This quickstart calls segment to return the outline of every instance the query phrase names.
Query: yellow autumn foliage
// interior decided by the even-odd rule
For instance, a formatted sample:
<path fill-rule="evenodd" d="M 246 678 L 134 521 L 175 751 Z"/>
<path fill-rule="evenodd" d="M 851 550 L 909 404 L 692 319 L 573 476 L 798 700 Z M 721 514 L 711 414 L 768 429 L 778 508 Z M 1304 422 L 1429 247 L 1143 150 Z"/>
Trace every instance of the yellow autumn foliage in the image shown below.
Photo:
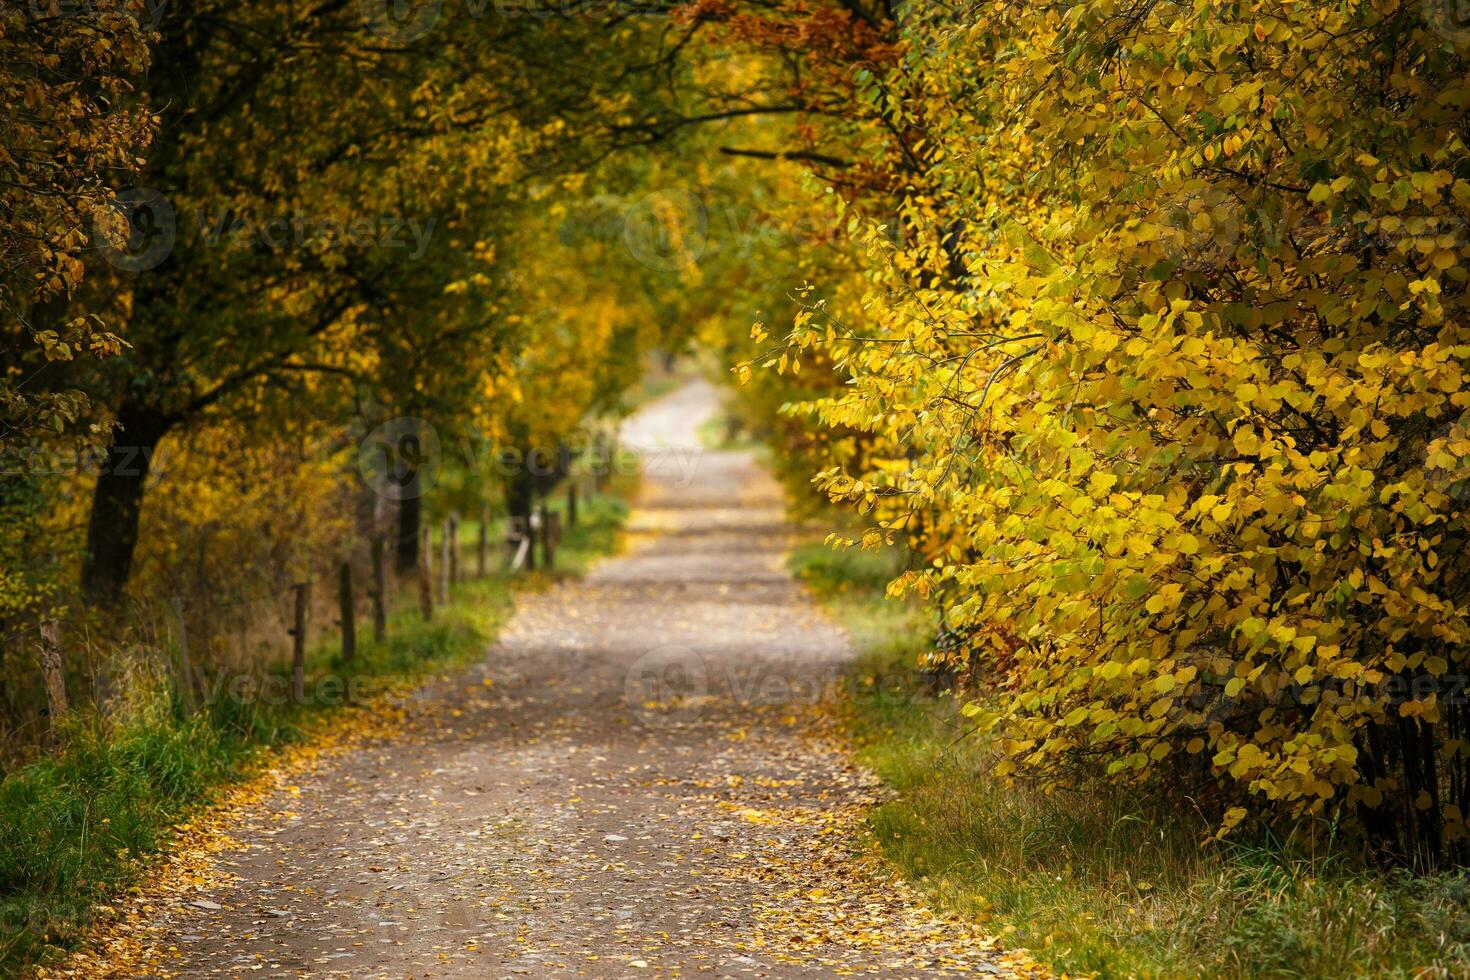
<path fill-rule="evenodd" d="M 1464 689 L 1467 670 L 1470 354 L 1470 167 L 1464 142 L 1470 93 L 1466 43 L 1430 2 L 1188 2 L 1144 5 L 1090 0 L 1057 4 L 989 2 L 917 16 L 905 24 L 904 68 L 867 90 L 873 109 L 917 161 L 897 214 L 866 214 L 866 298 L 848 306 L 807 298 L 785 342 L 756 359 L 780 368 L 817 355 L 846 383 L 799 408 L 825 427 L 863 431 L 871 450 L 851 461 L 831 459 L 818 485 L 875 516 L 881 537 L 910 537 L 925 560 L 894 587 L 930 595 L 958 643 L 952 656 L 980 663 L 993 692 L 970 708 L 1004 751 L 999 771 L 1065 785 L 1084 771 L 1118 779 L 1166 778 L 1213 790 L 1225 827 L 1254 811 L 1357 816 L 1377 845 L 1424 864 L 1466 855 L 1470 776 Z"/>

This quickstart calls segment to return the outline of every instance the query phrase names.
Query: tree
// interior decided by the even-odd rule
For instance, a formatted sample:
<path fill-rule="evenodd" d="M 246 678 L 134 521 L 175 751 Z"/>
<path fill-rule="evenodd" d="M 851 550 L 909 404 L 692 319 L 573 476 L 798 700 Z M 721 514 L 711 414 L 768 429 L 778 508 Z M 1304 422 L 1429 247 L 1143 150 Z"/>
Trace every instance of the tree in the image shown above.
<path fill-rule="evenodd" d="M 125 292 L 130 349 L 90 383 L 106 393 L 119 434 L 99 472 L 89 524 L 82 588 L 96 601 L 116 601 L 128 579 L 151 457 L 162 439 L 255 388 L 325 369 L 317 354 L 355 324 L 358 311 L 389 308 L 402 250 L 418 247 L 406 234 L 427 231 L 434 215 L 411 211 L 414 196 L 384 200 L 373 192 L 393 188 L 503 186 L 531 146 L 516 144 L 523 114 L 539 125 L 552 117 L 545 104 L 501 80 L 522 78 L 519 53 L 548 56 L 545 42 L 528 36 L 535 22 L 497 19 L 408 41 L 359 20 L 356 5 L 261 2 L 226 4 L 198 1 L 170 5 L 164 13 L 145 98 L 165 110 L 159 137 L 140 178 L 170 246 L 150 248 Z M 465 149 L 469 158 L 447 161 L 440 151 L 448 145 Z"/>
<path fill-rule="evenodd" d="M 47 362 L 116 352 L 117 340 L 102 330 L 93 310 L 68 308 L 82 278 L 84 252 L 97 246 L 96 226 L 107 228 L 115 180 L 131 171 L 149 138 L 150 119 L 145 109 L 125 105 L 133 83 L 148 62 L 144 28 L 138 22 L 144 5 L 116 0 L 64 15 L 41 4 L 7 6 L 0 14 L 0 97 L 10 109 L 0 121 L 0 315 L 6 371 L 0 381 L 0 451 L 12 451 L 40 432 L 58 433 L 81 419 L 86 400 L 80 392 L 48 386 Z"/>
<path fill-rule="evenodd" d="M 0 453 L 0 497 L 7 514 L 0 537 L 0 621 L 12 623 L 51 598 L 57 587 L 57 562 L 53 549 L 41 547 L 36 520 L 59 460 L 77 458 L 105 440 L 106 428 L 91 423 L 87 394 L 66 382 L 67 362 L 113 356 L 122 346 L 99 316 L 109 268 L 94 274 L 90 292 L 83 287 L 84 256 L 89 252 L 115 253 L 117 184 L 134 168 L 150 137 L 151 119 L 146 109 L 129 101 L 134 83 L 148 65 L 143 3 L 102 0 L 78 12 L 40 3 L 6 5 L 0 12 L 0 99 L 8 109 L 0 120 Z"/>
<path fill-rule="evenodd" d="M 817 350 L 849 384 L 806 407 L 819 423 L 865 430 L 879 451 L 820 473 L 823 488 L 876 517 L 871 546 L 927 520 L 927 564 L 893 586 L 931 596 L 966 639 L 956 653 L 986 666 L 996 694 L 971 706 L 1004 755 L 999 770 L 1066 785 L 1088 775 L 1166 782 L 1212 804 L 1224 830 L 1251 814 L 1351 816 L 1386 857 L 1426 865 L 1466 859 L 1467 756 L 1462 741 L 1467 609 L 1465 478 L 1467 243 L 1464 40 L 1414 4 L 1329 9 L 1310 3 L 1132 9 L 1085 1 L 1060 7 L 988 3 L 908 22 L 906 68 L 868 90 L 878 115 L 910 120 L 932 150 L 920 178 L 901 193 L 904 235 L 869 234 L 868 294 L 857 314 L 808 296 L 784 342 L 760 357 L 780 369 Z"/>

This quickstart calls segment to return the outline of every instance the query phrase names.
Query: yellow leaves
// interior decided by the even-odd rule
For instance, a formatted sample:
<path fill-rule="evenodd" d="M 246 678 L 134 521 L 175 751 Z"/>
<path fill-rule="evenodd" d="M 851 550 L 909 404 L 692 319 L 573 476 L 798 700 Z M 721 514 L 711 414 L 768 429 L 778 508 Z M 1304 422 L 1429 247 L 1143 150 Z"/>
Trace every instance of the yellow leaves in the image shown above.
<path fill-rule="evenodd" d="M 891 599 L 901 598 L 907 590 L 912 578 L 912 573 L 907 572 L 888 583 L 885 590 L 886 596 Z"/>
<path fill-rule="evenodd" d="M 1177 583 L 1168 583 L 1158 590 L 1146 600 L 1145 607 L 1149 613 L 1157 615 L 1177 608 L 1182 597 L 1184 587 Z"/>
<path fill-rule="evenodd" d="M 1398 716 L 1405 718 L 1419 717 L 1426 714 L 1430 708 L 1429 702 L 1416 699 L 1408 699 L 1401 702 L 1398 706 Z"/>
<path fill-rule="evenodd" d="M 1437 711 L 1431 698 L 1392 699 L 1374 686 L 1401 670 L 1436 680 L 1465 671 L 1464 581 L 1448 549 L 1465 535 L 1470 437 L 1457 419 L 1469 409 L 1470 305 L 1459 273 L 1470 261 L 1461 218 L 1470 204 L 1470 181 L 1456 180 L 1449 161 L 1459 135 L 1431 106 L 1470 102 L 1470 87 L 1421 61 L 1386 83 L 1398 102 L 1364 114 L 1333 89 L 1345 80 L 1368 81 L 1360 54 L 1324 42 L 1321 24 L 1349 16 L 1316 4 L 1261 14 L 1209 5 L 1145 13 L 1108 43 L 1139 55 L 1102 62 L 1081 42 L 1062 83 L 1055 74 L 1053 13 L 1009 4 L 984 32 L 954 28 L 951 65 L 926 54 L 930 28 L 920 24 L 901 94 L 945 121 L 927 136 L 935 153 L 894 210 L 915 220 L 866 265 L 843 314 L 853 333 L 815 341 L 806 374 L 822 361 L 840 364 L 819 417 L 846 441 L 816 450 L 815 468 L 840 465 L 854 477 L 839 497 L 888 519 L 912 514 L 925 575 L 889 586 L 899 596 L 924 582 L 945 612 L 1008 636 L 993 665 L 1013 698 L 987 708 L 1008 738 L 1004 764 L 1064 781 L 1081 744 L 1104 754 L 1110 771 L 1143 780 L 1175 750 L 1219 759 L 1226 790 L 1296 806 L 1333 798 L 1358 777 L 1350 752 L 1368 718 Z M 943 248 L 918 229 L 961 228 Z M 1078 17 L 1074 41 L 1096 41 L 1095 27 Z M 997 64 L 992 44 L 1017 53 Z"/>
<path fill-rule="evenodd" d="M 1243 425 L 1237 428 L 1232 437 L 1232 444 L 1242 456 L 1253 456 L 1261 449 L 1261 440 L 1255 431 L 1251 427 Z"/>
<path fill-rule="evenodd" d="M 1214 835 L 1214 839 L 1222 840 L 1244 821 L 1249 812 L 1243 807 L 1230 807 L 1222 817 L 1220 824 Z"/>
<path fill-rule="evenodd" d="M 1088 487 L 1089 494 L 1094 498 L 1100 500 L 1106 498 L 1118 481 L 1117 476 L 1111 473 L 1095 472 L 1089 476 Z"/>

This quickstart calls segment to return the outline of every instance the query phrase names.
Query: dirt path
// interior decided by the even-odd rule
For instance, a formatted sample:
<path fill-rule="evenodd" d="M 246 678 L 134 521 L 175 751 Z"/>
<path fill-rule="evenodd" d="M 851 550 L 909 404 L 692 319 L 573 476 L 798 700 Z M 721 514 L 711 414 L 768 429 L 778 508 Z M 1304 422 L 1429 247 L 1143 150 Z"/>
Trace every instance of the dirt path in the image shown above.
<path fill-rule="evenodd" d="M 433 686 L 418 698 L 406 733 L 334 758 L 295 791 L 278 793 L 242 819 L 207 888 L 161 903 L 143 938 L 155 975 L 418 977 L 573 976 L 921 976 L 1009 972 L 978 936 L 926 913 L 915 898 L 862 857 L 855 822 L 875 791 L 825 734 L 819 702 L 834 693 L 847 644 L 783 570 L 788 534 L 777 488 L 748 454 L 699 452 L 696 429 L 714 408 L 711 388 L 694 383 L 653 405 L 629 424 L 624 440 L 647 450 L 645 494 L 631 521 L 628 553 L 600 565 L 587 579 L 524 599 L 503 639 L 473 674 Z"/>

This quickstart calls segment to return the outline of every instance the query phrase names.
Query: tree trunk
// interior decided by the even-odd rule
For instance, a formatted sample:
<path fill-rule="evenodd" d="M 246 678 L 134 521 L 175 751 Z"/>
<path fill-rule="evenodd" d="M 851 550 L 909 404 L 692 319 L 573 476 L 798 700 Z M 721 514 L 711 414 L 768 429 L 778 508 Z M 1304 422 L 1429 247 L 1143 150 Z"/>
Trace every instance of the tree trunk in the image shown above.
<path fill-rule="evenodd" d="M 451 513 L 448 519 L 448 570 L 449 582 L 451 589 L 457 586 L 459 581 L 459 522 L 457 513 Z"/>
<path fill-rule="evenodd" d="M 482 506 L 478 530 L 477 554 L 478 562 L 478 576 L 482 578 L 487 574 L 489 523 L 489 512 L 488 507 Z"/>
<path fill-rule="evenodd" d="M 438 585 L 440 605 L 447 605 L 451 602 L 451 573 L 452 555 L 451 532 L 452 526 L 450 521 L 446 520 L 442 528 L 441 537 L 439 579 Z"/>
<path fill-rule="evenodd" d="M 559 531 L 557 518 L 560 516 L 551 511 L 544 497 L 540 507 L 540 532 L 543 558 L 542 567 L 549 572 L 555 570 L 555 553 L 558 543 Z"/>
<path fill-rule="evenodd" d="M 131 569 L 138 538 L 140 514 L 149 473 L 157 447 L 172 423 L 155 409 L 126 400 L 117 411 L 118 430 L 103 462 L 94 489 L 89 519 L 81 582 L 83 594 L 94 604 L 109 605 L 121 600 Z"/>
<path fill-rule="evenodd" d="M 386 579 L 384 561 L 384 543 L 382 535 L 374 535 L 371 546 L 372 572 L 373 579 L 372 594 L 374 641 L 381 644 L 386 638 Z"/>
<path fill-rule="evenodd" d="M 534 506 L 535 488 L 535 480 L 527 465 L 522 465 L 513 473 L 506 477 L 504 488 L 508 516 L 513 520 L 518 518 L 524 520 L 525 526 L 529 527 L 529 520 Z"/>
<path fill-rule="evenodd" d="M 399 501 L 398 514 L 398 530 L 395 549 L 396 570 L 401 574 L 414 572 L 418 566 L 419 556 L 419 542 L 422 512 L 422 503 L 419 497 L 409 497 Z"/>
<path fill-rule="evenodd" d="M 339 618 L 341 633 L 341 660 L 345 663 L 349 663 L 355 658 L 356 644 L 355 613 L 351 567 L 350 562 L 342 562 L 339 571 Z"/>
<path fill-rule="evenodd" d="M 182 598 L 176 596 L 168 601 L 173 623 L 177 663 L 177 689 L 186 715 L 193 715 L 198 709 L 198 701 L 193 667 L 189 647 L 185 612 Z"/>
<path fill-rule="evenodd" d="M 426 526 L 422 530 L 422 541 L 420 549 L 420 560 L 418 566 L 418 576 L 420 607 L 425 622 L 432 621 L 433 607 L 431 530 Z"/>
<path fill-rule="evenodd" d="M 293 586 L 295 606 L 293 627 L 290 631 L 293 639 L 293 649 L 291 683 L 293 704 L 303 705 L 305 701 L 304 672 L 304 659 L 306 640 L 306 623 L 308 600 L 308 585 L 304 583 Z"/>
<path fill-rule="evenodd" d="M 68 709 L 59 623 L 49 620 L 40 625 L 41 643 L 41 663 L 47 694 L 50 731 L 55 737 Z"/>

